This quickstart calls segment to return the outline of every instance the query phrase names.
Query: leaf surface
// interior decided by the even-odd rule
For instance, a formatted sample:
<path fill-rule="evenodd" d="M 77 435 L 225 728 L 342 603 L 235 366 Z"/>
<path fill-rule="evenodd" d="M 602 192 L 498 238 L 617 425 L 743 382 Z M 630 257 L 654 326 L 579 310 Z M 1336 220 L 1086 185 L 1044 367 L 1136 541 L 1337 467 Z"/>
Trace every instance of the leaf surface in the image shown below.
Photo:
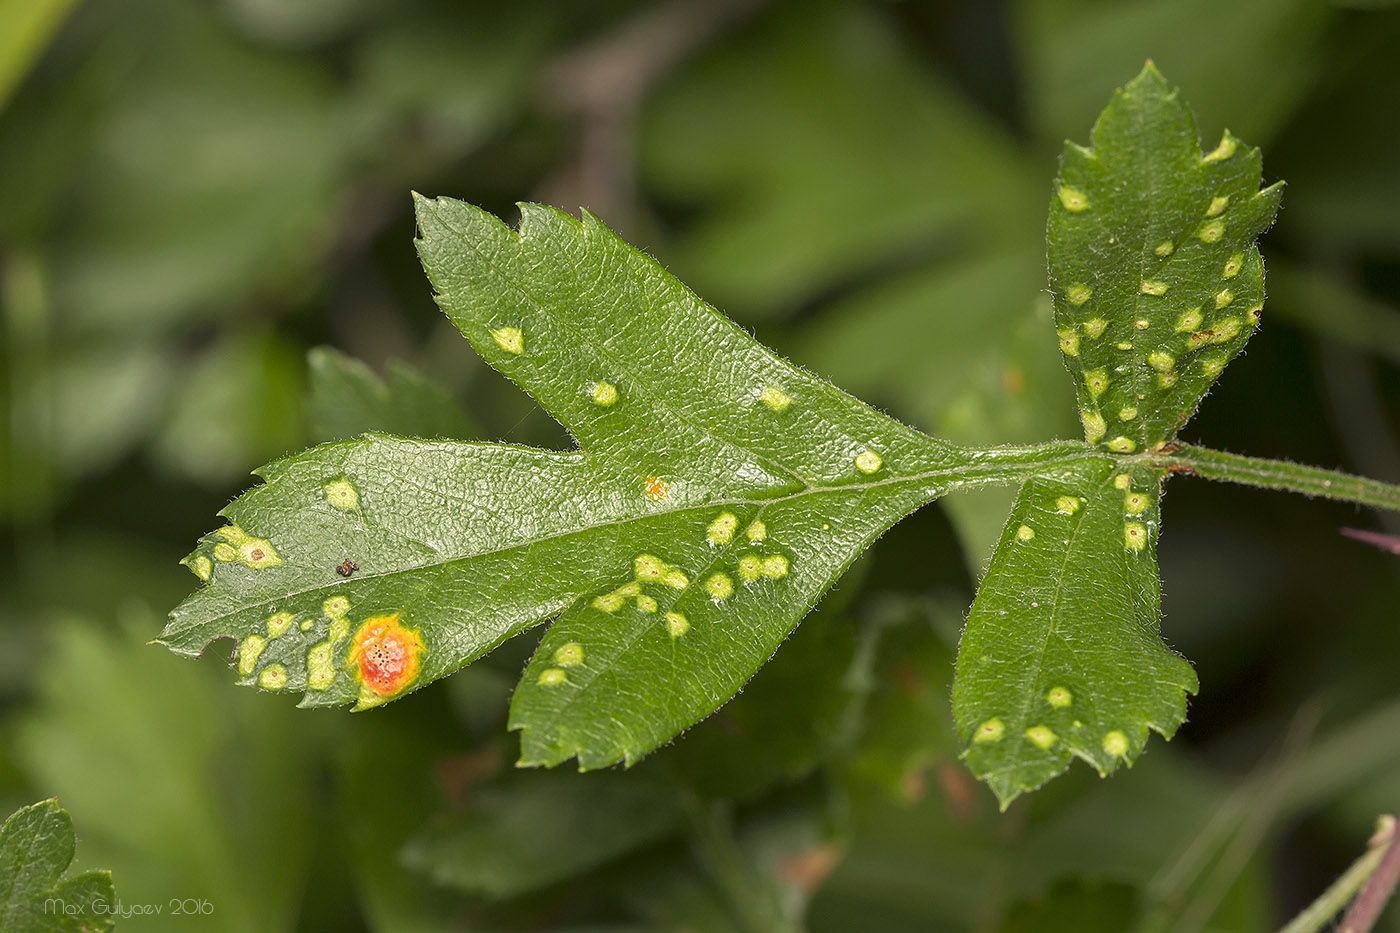
<path fill-rule="evenodd" d="M 1240 351 L 1257 326 L 1264 298 L 1263 268 L 1255 240 L 1272 221 L 1281 199 L 1282 182 L 1260 190 L 1261 154 L 1226 131 L 1218 147 L 1202 155 L 1194 120 L 1150 62 L 1138 77 L 1116 93 L 1093 128 L 1091 149 L 1068 143 L 1052 197 L 1048 236 L 1050 277 L 1061 349 L 1075 383 L 1087 441 L 1122 454 L 1166 444 L 1176 435 L 1230 359 Z"/>
<path fill-rule="evenodd" d="M 976 775 L 986 780 L 1005 806 L 1023 791 L 1034 789 L 1064 770 L 1073 756 L 1084 759 L 1104 775 L 1141 754 L 1149 728 L 1169 737 L 1185 718 L 1185 695 L 1197 691 L 1196 674 L 1159 637 L 1160 591 L 1155 554 L 1161 473 L 1144 467 L 1125 468 L 1107 457 L 1063 469 L 1058 476 L 1032 479 L 1024 486 L 974 603 L 960 646 L 953 692 L 955 718 L 967 762 Z"/>
<path fill-rule="evenodd" d="M 860 550 L 897 519 L 954 485 L 1008 479 L 1007 456 L 964 452 L 912 431 L 769 353 L 589 214 L 580 221 L 553 209 L 523 204 L 519 233 L 480 210 L 455 201 L 419 199 L 420 253 L 446 313 L 486 360 L 526 390 L 579 441 L 582 451 L 557 452 L 494 444 L 411 440 L 378 434 L 322 446 L 263 468 L 264 482 L 224 510 L 231 524 L 207 536 L 185 563 L 209 583 L 175 610 L 160 642 L 195 655 L 216 637 L 238 639 L 235 661 L 244 683 L 304 692 L 303 705 L 376 706 L 459 668 L 513 635 L 558 615 L 524 673 L 512 704 L 511 727 L 522 731 L 522 764 L 553 764 L 575 756 L 584 768 L 634 760 L 719 707 L 755 672 Z"/>
<path fill-rule="evenodd" d="M 64 876 L 74 856 L 74 829 L 69 815 L 52 798 L 17 810 L 0 828 L 0 930 L 106 931 L 113 927 L 111 914 L 103 911 L 116 903 L 110 872 L 95 870 Z"/>

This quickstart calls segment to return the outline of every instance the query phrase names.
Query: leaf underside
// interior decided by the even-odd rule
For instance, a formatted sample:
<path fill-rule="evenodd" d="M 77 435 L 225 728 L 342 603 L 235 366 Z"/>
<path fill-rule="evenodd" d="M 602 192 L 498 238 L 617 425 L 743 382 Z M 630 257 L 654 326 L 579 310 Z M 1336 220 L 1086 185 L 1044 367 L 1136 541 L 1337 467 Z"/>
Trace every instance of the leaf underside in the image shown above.
<path fill-rule="evenodd" d="M 51 799 L 15 811 L 0 828 L 0 930 L 104 931 L 113 928 L 111 915 L 102 911 L 116 903 L 110 871 L 94 870 L 63 876 L 74 856 L 74 830 L 69 814 Z"/>
<path fill-rule="evenodd" d="M 519 232 L 459 201 L 419 199 L 420 253 L 444 310 L 486 360 L 526 390 L 579 440 L 581 451 L 563 453 L 494 444 L 415 440 L 374 434 L 309 450 L 260 470 L 265 481 L 224 510 L 231 524 L 205 537 L 184 563 L 209 581 L 176 610 L 159 641 L 192 655 L 220 636 L 238 639 L 234 660 L 245 684 L 304 692 L 302 705 L 377 705 L 458 669 L 513 635 L 558 616 L 521 678 L 511 710 L 511 727 L 522 731 L 522 764 L 553 764 L 575 756 L 586 769 L 635 759 L 721 706 L 756 671 L 855 556 L 890 524 L 946 489 L 976 457 L 924 437 L 772 355 L 595 219 L 524 204 Z M 374 624 L 398 626 L 419 667 L 411 681 L 393 690 L 375 690 L 363 662 Z"/>

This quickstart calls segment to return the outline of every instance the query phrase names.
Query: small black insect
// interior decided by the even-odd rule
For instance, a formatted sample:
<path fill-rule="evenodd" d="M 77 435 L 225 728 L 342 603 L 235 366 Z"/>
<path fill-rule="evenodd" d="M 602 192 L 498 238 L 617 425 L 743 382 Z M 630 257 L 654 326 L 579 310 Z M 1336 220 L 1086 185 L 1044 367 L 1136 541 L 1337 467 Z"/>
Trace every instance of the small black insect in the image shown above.
<path fill-rule="evenodd" d="M 357 564 L 347 558 L 336 568 L 336 572 L 343 577 L 348 577 L 360 568 Z"/>

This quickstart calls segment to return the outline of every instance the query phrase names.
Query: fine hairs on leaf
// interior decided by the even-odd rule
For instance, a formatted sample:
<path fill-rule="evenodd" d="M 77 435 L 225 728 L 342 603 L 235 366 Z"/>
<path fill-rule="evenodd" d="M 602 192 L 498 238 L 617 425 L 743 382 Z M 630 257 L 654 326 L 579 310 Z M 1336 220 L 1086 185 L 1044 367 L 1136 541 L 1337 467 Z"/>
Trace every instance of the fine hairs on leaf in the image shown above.
<path fill-rule="evenodd" d="M 1400 489 L 1339 474 L 1178 445 L 1175 435 L 1259 323 L 1264 271 L 1254 241 L 1275 216 L 1281 186 L 1260 188 L 1260 154 L 1229 134 L 1203 155 L 1189 111 L 1151 65 L 1111 98 L 1086 148 L 1070 143 L 1053 186 L 1048 241 L 1056 333 L 1077 392 L 1084 439 L 1028 447 L 964 448 L 916 432 L 772 354 L 593 216 L 522 203 L 519 230 L 462 201 L 416 197 L 419 254 L 443 311 L 481 355 L 567 428 L 579 447 L 570 451 L 369 433 L 314 448 L 261 468 L 263 482 L 222 511 L 227 523 L 204 537 L 184 562 L 204 584 L 174 611 L 158 642 L 193 656 L 221 637 L 236 640 L 233 661 L 240 683 L 301 695 L 301 706 L 377 707 L 455 671 L 529 628 L 550 622 L 514 693 L 508 727 L 521 733 L 521 765 L 554 765 L 574 757 L 583 770 L 636 761 L 719 708 L 760 668 L 863 549 L 903 516 L 948 492 L 999 483 L 1022 489 L 976 597 L 960 647 L 952 706 L 966 761 L 1006 805 L 1083 758 L 1104 775 L 1142 754 L 1149 731 L 1172 735 L 1198 682 L 1189 664 L 1162 642 L 1156 554 L 1161 486 L 1174 471 L 1400 508 Z M 325 359 L 371 394 L 386 391 L 348 365 Z"/>

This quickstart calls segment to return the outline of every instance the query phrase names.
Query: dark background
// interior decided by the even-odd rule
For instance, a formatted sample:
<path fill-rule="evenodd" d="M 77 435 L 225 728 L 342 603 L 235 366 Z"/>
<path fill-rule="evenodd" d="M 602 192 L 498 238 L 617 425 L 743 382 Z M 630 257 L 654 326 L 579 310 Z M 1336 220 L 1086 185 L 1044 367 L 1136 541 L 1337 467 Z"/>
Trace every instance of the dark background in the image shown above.
<path fill-rule="evenodd" d="M 1151 58 L 1194 108 L 1208 149 L 1226 126 L 1265 152 L 1265 181 L 1288 180 L 1280 219 L 1263 241 L 1270 295 L 1264 326 L 1182 434 L 1189 441 L 1400 480 L 1400 71 L 1400 9 L 1380 0 L 1041 0 L 931 3 L 720 0 L 471 3 L 371 0 L 36 0 L 0 8 L 0 722 L 0 798 L 5 810 L 55 794 L 79 827 L 79 865 L 110 868 L 128 905 L 205 897 L 214 911 L 195 918 L 131 919 L 124 928 L 223 930 L 673 929 L 954 930 L 1270 930 L 1285 921 L 1358 855 L 1378 813 L 1400 809 L 1399 558 L 1338 536 L 1341 525 L 1400 531 L 1394 520 L 1340 505 L 1181 478 L 1170 483 L 1161 548 L 1166 639 L 1196 664 L 1202 686 L 1181 733 L 1108 782 L 1081 766 L 1004 814 L 956 761 L 947 697 L 957 630 L 1012 493 L 953 496 L 913 517 L 881 541 L 732 706 L 626 776 L 516 773 L 503 704 L 530 646 L 516 645 L 379 713 L 295 711 L 289 699 L 235 688 L 219 645 L 195 664 L 145 644 L 195 581 L 177 563 L 259 464 L 312 443 L 372 428 L 561 446 L 569 441 L 524 395 L 484 366 L 436 310 L 413 251 L 410 190 L 467 199 L 511 219 L 517 199 L 590 208 L 767 344 L 918 428 L 965 443 L 1026 442 L 1078 434 L 1044 292 L 1044 207 L 1063 139 L 1083 140 L 1107 97 Z M 387 383 L 317 344 L 358 357 Z"/>

